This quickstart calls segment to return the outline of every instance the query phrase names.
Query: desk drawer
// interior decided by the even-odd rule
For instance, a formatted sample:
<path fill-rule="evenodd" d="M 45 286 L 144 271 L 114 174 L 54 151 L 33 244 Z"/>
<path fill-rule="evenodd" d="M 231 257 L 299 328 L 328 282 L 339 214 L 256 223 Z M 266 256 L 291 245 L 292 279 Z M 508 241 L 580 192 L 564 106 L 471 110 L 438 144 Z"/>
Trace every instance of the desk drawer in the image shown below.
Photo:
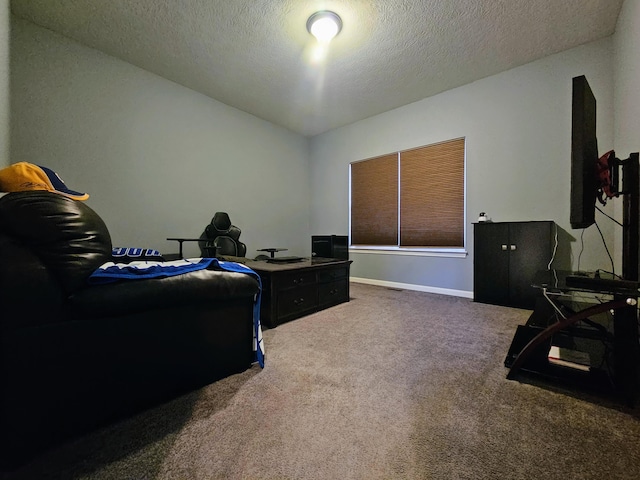
<path fill-rule="evenodd" d="M 278 283 L 278 289 L 280 290 L 295 287 L 299 287 L 314 284 L 316 283 L 316 276 L 315 272 L 293 272 L 295 273 L 290 273 L 279 276 Z"/>
<path fill-rule="evenodd" d="M 318 272 L 318 281 L 324 283 L 328 282 L 332 282 L 336 280 L 348 277 L 348 268 L 346 267 L 344 268 L 337 268 L 322 270 Z"/>
<path fill-rule="evenodd" d="M 277 312 L 279 317 L 281 318 L 300 313 L 308 310 L 312 310 L 316 308 L 318 303 L 317 296 L 317 289 L 316 285 L 309 285 L 303 287 L 290 289 L 278 292 L 278 299 Z"/>
<path fill-rule="evenodd" d="M 347 278 L 333 282 L 319 285 L 319 305 L 322 306 L 332 305 L 348 301 L 348 282 Z"/>

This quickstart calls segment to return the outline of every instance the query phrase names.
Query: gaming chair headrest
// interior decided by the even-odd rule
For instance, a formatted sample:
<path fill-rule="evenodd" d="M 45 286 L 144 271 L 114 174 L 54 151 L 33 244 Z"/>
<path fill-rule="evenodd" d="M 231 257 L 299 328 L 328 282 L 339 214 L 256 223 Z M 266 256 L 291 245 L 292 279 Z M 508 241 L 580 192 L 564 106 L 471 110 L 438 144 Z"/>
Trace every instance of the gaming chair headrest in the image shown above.
<path fill-rule="evenodd" d="M 213 217 L 211 223 L 215 229 L 222 233 L 228 231 L 232 224 L 228 215 L 226 212 L 216 212 Z"/>

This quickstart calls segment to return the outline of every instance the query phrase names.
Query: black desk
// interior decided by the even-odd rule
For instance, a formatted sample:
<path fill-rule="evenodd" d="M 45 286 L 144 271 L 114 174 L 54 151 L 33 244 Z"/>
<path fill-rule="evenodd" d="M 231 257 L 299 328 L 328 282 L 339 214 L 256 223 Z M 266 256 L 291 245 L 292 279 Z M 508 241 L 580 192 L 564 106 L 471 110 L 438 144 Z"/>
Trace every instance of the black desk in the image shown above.
<path fill-rule="evenodd" d="M 532 286 L 542 290 L 545 301 L 535 309 L 527 325 L 519 327 L 504 365 L 510 368 L 507 378 L 514 379 L 521 369 L 543 373 L 550 367 L 546 359 L 547 353 L 553 336 L 561 333 L 571 335 L 571 329 L 579 322 L 585 322 L 590 325 L 597 326 L 590 318 L 602 313 L 611 311 L 613 315 L 613 332 L 601 332 L 602 341 L 610 340 L 612 344 L 613 362 L 611 383 L 615 390 L 623 396 L 628 403 L 634 402 L 638 381 L 638 368 L 639 356 L 637 299 L 639 295 L 636 283 L 608 281 L 606 285 L 588 285 L 572 283 L 567 286 L 567 277 L 573 276 L 574 272 L 551 270 L 537 272 Z M 534 326 L 536 317 L 545 303 L 552 307 L 553 319 L 546 325 Z M 600 303 L 579 304 L 573 301 L 573 296 L 576 292 L 597 299 Z M 600 335 L 595 330 L 594 335 Z"/>
<path fill-rule="evenodd" d="M 264 326 L 273 328 L 283 323 L 300 317 L 350 300 L 349 287 L 349 275 L 351 261 L 339 259 L 312 258 L 293 263 L 276 264 L 265 261 L 247 261 L 245 265 L 258 273 L 262 281 L 261 320 Z"/>

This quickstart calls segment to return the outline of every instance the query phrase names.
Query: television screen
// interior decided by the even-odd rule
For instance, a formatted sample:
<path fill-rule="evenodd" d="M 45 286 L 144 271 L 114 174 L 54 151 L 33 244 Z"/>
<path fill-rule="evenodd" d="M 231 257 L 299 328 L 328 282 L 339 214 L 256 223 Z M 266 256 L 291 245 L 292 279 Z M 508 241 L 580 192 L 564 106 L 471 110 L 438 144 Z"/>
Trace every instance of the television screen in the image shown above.
<path fill-rule="evenodd" d="M 570 211 L 570 224 L 573 229 L 587 228 L 595 222 L 595 205 L 598 187 L 597 172 L 598 150 L 596 132 L 596 100 L 584 75 L 573 78 L 572 93 L 571 176 Z"/>

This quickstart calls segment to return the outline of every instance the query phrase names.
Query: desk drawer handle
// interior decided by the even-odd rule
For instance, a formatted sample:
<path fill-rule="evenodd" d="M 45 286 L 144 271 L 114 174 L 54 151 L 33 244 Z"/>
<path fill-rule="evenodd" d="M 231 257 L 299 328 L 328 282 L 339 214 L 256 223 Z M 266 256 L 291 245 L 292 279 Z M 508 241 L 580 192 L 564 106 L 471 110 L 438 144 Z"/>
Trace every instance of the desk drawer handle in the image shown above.
<path fill-rule="evenodd" d="M 292 302 L 296 305 L 300 305 L 304 303 L 304 298 L 299 298 L 301 299 L 296 299 Z"/>

